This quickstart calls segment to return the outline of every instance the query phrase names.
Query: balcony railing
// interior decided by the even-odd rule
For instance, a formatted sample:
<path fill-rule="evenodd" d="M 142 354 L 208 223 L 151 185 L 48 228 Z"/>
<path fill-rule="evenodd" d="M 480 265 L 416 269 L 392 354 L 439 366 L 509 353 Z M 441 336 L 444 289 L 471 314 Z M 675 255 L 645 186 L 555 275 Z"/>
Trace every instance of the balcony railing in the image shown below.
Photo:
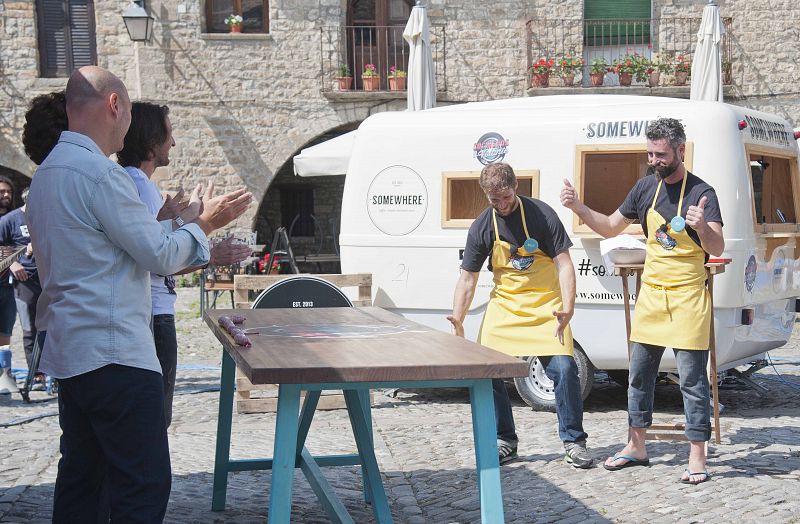
<path fill-rule="evenodd" d="M 592 61 L 596 58 L 604 58 L 610 68 L 613 61 L 634 53 L 649 60 L 669 61 L 673 63 L 681 56 L 685 62 L 691 62 L 697 43 L 697 34 L 702 18 L 654 18 L 650 19 L 537 19 L 526 22 L 527 36 L 528 61 L 527 78 L 531 80 L 531 66 L 541 58 L 558 60 L 566 55 L 583 59 L 581 85 L 590 87 L 589 76 Z M 732 18 L 727 17 L 722 19 L 726 32 L 721 41 L 723 84 L 732 84 Z M 617 74 L 610 73 L 606 77 L 605 85 L 616 85 L 618 81 Z M 633 83 L 641 84 L 647 83 L 640 80 Z"/>
<path fill-rule="evenodd" d="M 405 26 L 339 26 L 322 28 L 320 39 L 322 91 L 338 90 L 336 79 L 339 75 L 339 68 L 343 65 L 347 66 L 353 77 L 352 85 L 349 90 L 364 91 L 364 84 L 361 75 L 367 64 L 374 64 L 380 79 L 378 90 L 389 90 L 389 73 L 392 67 L 407 73 L 409 57 L 409 46 L 402 35 Z M 437 91 L 446 91 L 447 86 L 445 53 L 446 39 L 445 26 L 433 24 L 430 28 L 431 48 L 436 76 Z"/>

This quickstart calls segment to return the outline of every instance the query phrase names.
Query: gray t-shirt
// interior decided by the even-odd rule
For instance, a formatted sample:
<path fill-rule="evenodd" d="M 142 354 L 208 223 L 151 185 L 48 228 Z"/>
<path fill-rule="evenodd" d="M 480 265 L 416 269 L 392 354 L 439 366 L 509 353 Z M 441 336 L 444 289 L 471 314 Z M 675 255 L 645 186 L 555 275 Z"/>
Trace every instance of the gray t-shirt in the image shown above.
<path fill-rule="evenodd" d="M 553 209 L 547 204 L 537 199 L 520 196 L 525 211 L 528 233 L 539 243 L 539 249 L 551 258 L 570 248 L 572 243 L 562 223 Z M 479 272 L 488 257 L 489 261 L 488 267 L 492 271 L 491 254 L 495 239 L 492 212 L 493 208 L 489 207 L 476 218 L 469 230 L 461 267 L 466 271 Z M 512 253 L 527 240 L 521 218 L 520 206 L 506 218 L 497 213 L 497 221 L 500 239 L 510 243 Z"/>
<path fill-rule="evenodd" d="M 658 185 L 659 180 L 656 175 L 650 174 L 637 181 L 619 208 L 620 213 L 627 218 L 640 220 L 646 237 L 648 232 L 646 219 L 647 213 L 652 204 Z M 716 194 L 712 187 L 688 171 L 681 214 L 684 219 L 688 208 L 692 205 L 697 205 L 702 196 L 707 196 L 707 201 L 704 207 L 705 221 L 710 222 L 718 222 L 722 226 L 722 219 Z M 673 184 L 663 183 L 654 209 L 668 222 L 676 216 L 683 179 Z M 687 226 L 686 231 L 697 245 L 701 245 L 699 237 L 691 227 Z"/>

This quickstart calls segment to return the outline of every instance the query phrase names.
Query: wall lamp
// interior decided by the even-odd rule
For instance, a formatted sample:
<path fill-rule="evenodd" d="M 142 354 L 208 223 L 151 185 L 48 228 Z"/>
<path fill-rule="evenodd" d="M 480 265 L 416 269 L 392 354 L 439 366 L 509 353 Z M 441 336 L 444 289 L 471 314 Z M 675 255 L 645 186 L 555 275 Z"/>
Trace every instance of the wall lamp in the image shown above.
<path fill-rule="evenodd" d="M 124 12 L 122 17 L 131 40 L 135 42 L 140 41 L 144 42 L 149 40 L 152 34 L 154 19 L 151 15 L 149 15 L 145 8 L 144 0 L 132 0 L 130 5 Z"/>

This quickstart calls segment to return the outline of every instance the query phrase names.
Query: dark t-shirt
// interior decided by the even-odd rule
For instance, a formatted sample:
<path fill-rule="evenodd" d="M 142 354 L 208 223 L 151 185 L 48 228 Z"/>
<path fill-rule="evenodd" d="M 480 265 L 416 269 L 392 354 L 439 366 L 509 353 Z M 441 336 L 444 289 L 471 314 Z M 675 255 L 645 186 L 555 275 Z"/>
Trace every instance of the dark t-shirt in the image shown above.
<path fill-rule="evenodd" d="M 0 219 L 0 245 L 21 247 L 26 246 L 31 241 L 29 235 L 24 213 L 21 208 L 18 208 L 4 215 Z M 23 266 L 30 277 L 36 275 L 36 266 L 34 257 L 28 257 L 23 251 L 18 258 L 19 263 Z"/>
<path fill-rule="evenodd" d="M 541 251 L 551 258 L 570 248 L 572 243 L 563 225 L 553 209 L 544 202 L 520 195 L 525 210 L 528 232 L 538 243 Z M 491 271 L 491 254 L 495 239 L 492 212 L 493 208 L 489 207 L 476 218 L 469 230 L 461 267 L 466 271 L 479 272 L 488 257 Z M 520 206 L 507 217 L 496 214 L 500 240 L 510 242 L 512 253 L 527 240 L 522 223 Z"/>
<path fill-rule="evenodd" d="M 639 219 L 646 237 L 648 231 L 646 219 L 647 213 L 652 204 L 658 185 L 659 180 L 653 173 L 638 180 L 626 197 L 619 210 L 622 215 L 630 219 Z M 702 196 L 707 196 L 707 201 L 704 207 L 704 214 L 706 222 L 718 222 L 722 226 L 722 219 L 716 194 L 712 187 L 688 171 L 681 214 L 684 219 L 689 206 L 698 204 Z M 668 222 L 676 216 L 683 179 L 673 184 L 663 183 L 654 209 Z M 702 245 L 696 231 L 687 225 L 686 231 L 698 246 Z"/>

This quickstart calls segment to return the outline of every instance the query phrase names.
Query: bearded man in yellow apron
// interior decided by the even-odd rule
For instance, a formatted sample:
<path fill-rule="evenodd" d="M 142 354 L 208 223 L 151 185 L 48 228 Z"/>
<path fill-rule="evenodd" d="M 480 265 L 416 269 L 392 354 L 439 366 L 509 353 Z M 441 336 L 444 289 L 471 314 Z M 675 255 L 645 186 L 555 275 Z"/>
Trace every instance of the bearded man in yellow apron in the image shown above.
<path fill-rule="evenodd" d="M 686 139 L 683 127 L 676 119 L 662 118 L 649 123 L 646 131 L 649 174 L 637 182 L 618 210 L 609 216 L 593 211 L 579 200 L 573 187 L 566 181 L 561 193 L 561 204 L 571 209 L 596 232 L 605 237 L 615 236 L 638 217 L 647 238 L 645 266 L 632 324 L 628 401 L 630 440 L 625 448 L 605 461 L 604 468 L 613 471 L 629 467 L 649 465 L 645 441 L 646 428 L 652 425 L 653 397 L 660 361 L 666 347 L 674 348 L 686 418 L 686 436 L 690 443 L 688 466 L 680 478 L 682 483 L 698 484 L 711 478 L 706 467 L 705 444 L 711 436 L 709 383 L 706 372 L 712 310 L 706 284 L 705 263 L 709 255 L 720 256 L 724 249 L 721 214 L 714 189 L 686 169 L 682 162 Z"/>
<path fill-rule="evenodd" d="M 491 205 L 475 219 L 469 231 L 454 299 L 453 315 L 447 317 L 452 324 L 456 335 L 464 337 L 463 321 L 472 301 L 480 270 L 487 258 L 494 277 L 494 285 L 483 321 L 478 341 L 485 346 L 515 356 L 536 355 L 540 360 L 547 375 L 554 383 L 559 435 L 565 446 L 565 460 L 577 468 L 589 468 L 594 461 L 586 448 L 587 435 L 583 429 L 583 406 L 577 366 L 573 358 L 573 345 L 569 322 L 573 314 L 575 294 L 575 271 L 569 252 L 572 243 L 555 211 L 544 202 L 516 194 L 517 181 L 511 166 L 501 163 L 487 165 L 481 173 L 479 182 Z M 502 465 L 516 458 L 518 441 L 509 395 L 502 380 L 493 380 L 497 432 L 499 461 Z"/>

